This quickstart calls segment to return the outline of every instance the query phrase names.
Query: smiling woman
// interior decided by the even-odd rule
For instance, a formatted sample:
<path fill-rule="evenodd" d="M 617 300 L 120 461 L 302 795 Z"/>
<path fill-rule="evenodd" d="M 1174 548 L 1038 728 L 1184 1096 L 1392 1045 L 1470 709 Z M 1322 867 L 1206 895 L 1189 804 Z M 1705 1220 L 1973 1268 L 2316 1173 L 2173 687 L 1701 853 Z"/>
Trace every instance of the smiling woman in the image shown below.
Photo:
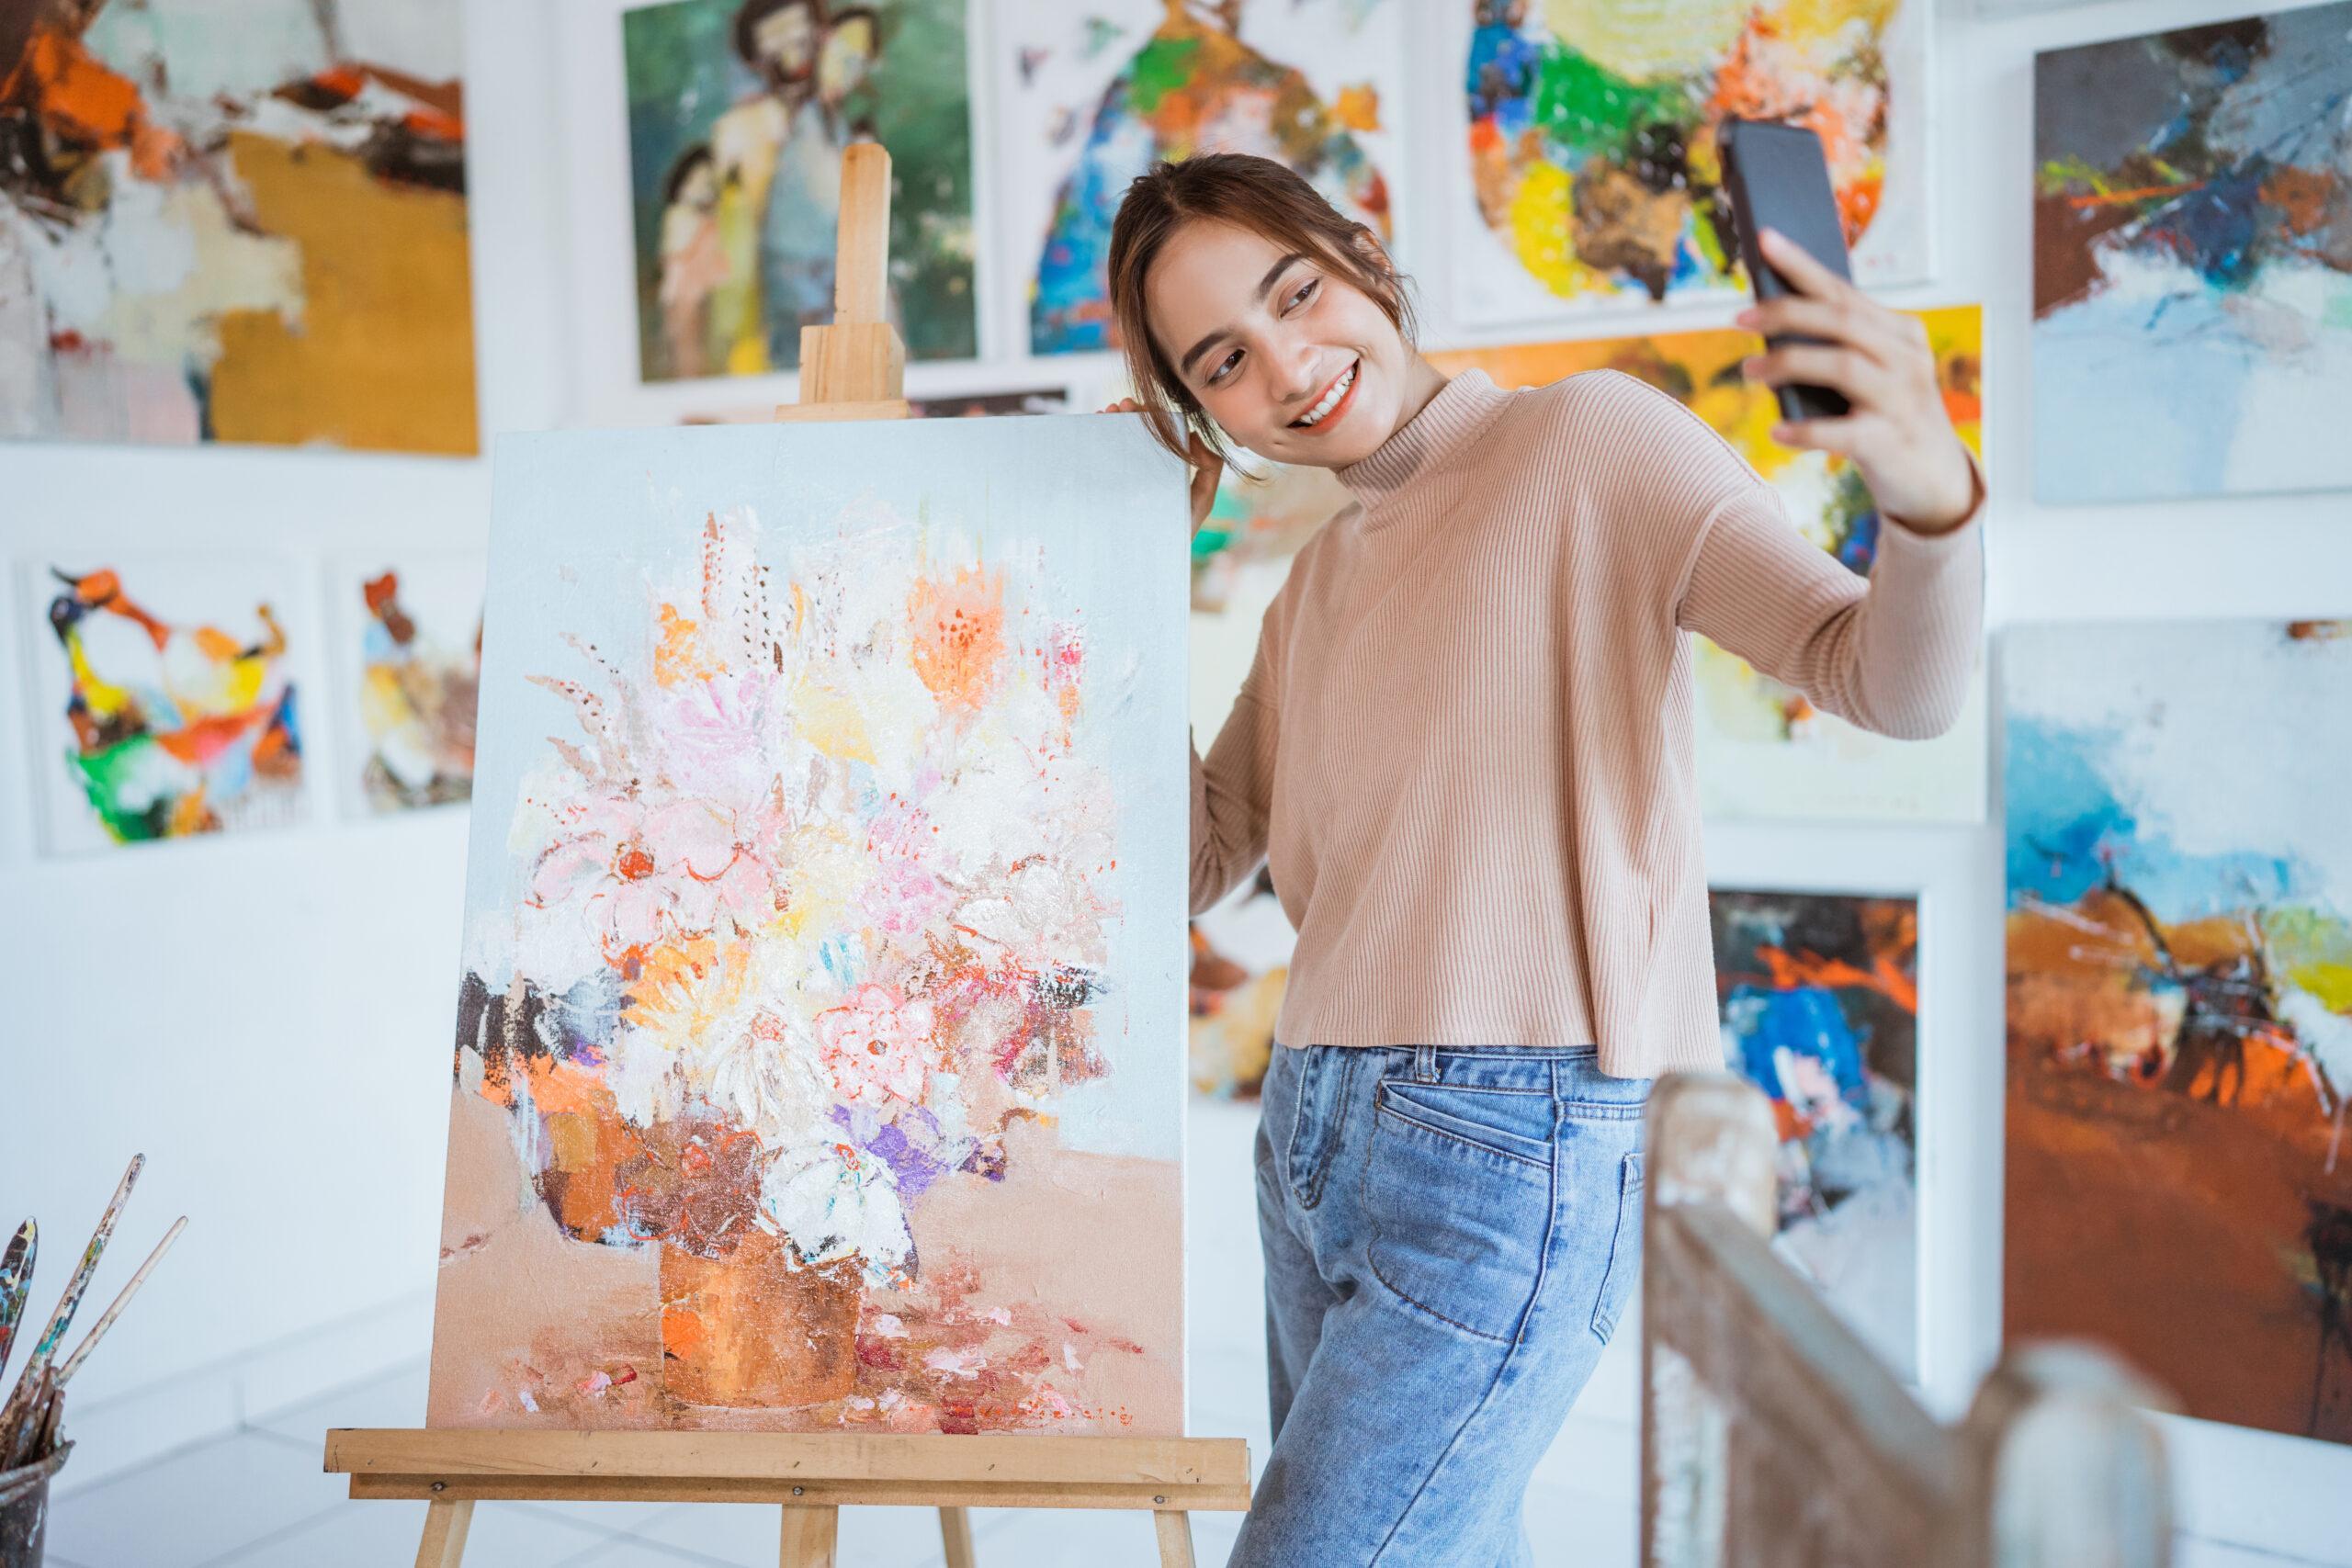
<path fill-rule="evenodd" d="M 1818 340 L 1746 362 L 1752 379 L 1835 385 L 1852 405 L 1846 417 L 1778 427 L 1777 439 L 1849 457 L 1886 523 L 1867 582 L 1801 536 L 1758 473 L 1679 403 L 1615 371 L 1507 392 L 1476 369 L 1448 379 L 1415 350 L 1406 285 L 1375 239 L 1279 164 L 1224 153 L 1155 167 L 1132 185 L 1113 230 L 1109 273 L 1131 376 L 1159 441 L 1192 459 L 1196 527 L 1234 452 L 1333 470 L 1353 501 L 1306 544 L 1265 616 L 1252 669 L 1207 757 L 1192 759 L 1192 899 L 1197 914 L 1267 865 L 1297 938 L 1256 1153 L 1267 1284 L 1273 1450 L 1233 1563 L 1497 1564 L 1521 1561 L 1521 1496 L 1619 1318 L 1640 1250 L 1643 1104 L 1655 1074 L 1722 1066 L 1692 746 L 1690 631 L 1703 634 L 1834 714 L 1899 738 L 1938 734 L 1960 707 L 1980 637 L 1979 476 L 1947 417 L 1924 333 L 1769 234 L 1765 256 L 1794 289 L 1741 323 Z"/>
<path fill-rule="evenodd" d="M 1109 265 L 1122 339 L 1149 369 L 1134 377 L 1143 406 L 1167 418 L 1153 421 L 1159 438 L 1183 456 L 1174 427 L 1189 424 L 1220 459 L 1229 459 L 1237 444 L 1271 459 L 1337 468 L 1361 457 L 1432 395 L 1443 379 L 1412 351 L 1413 318 L 1406 284 L 1367 227 L 1344 218 L 1297 175 L 1277 183 L 1261 174 L 1281 164 L 1226 154 L 1166 165 L 1159 202 L 1123 206 Z M 1245 295 L 1235 283 L 1254 278 Z"/>

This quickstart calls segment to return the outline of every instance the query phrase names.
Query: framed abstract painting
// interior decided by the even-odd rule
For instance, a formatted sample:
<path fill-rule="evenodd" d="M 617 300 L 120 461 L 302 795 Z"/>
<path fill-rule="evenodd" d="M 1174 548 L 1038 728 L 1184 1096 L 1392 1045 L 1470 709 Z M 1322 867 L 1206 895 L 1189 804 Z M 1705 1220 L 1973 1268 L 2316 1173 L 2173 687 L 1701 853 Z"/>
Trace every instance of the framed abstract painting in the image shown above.
<path fill-rule="evenodd" d="M 2108 502 L 2352 487 L 2352 446 L 2341 439 L 2342 412 L 2352 395 L 2352 2 L 2331 4 L 2045 52 L 2035 57 L 2033 353 L 2035 494 L 2044 502 Z"/>
<path fill-rule="evenodd" d="M 345 720 L 346 760 L 339 790 L 345 810 L 354 815 L 381 815 L 468 800 L 474 758 L 485 570 L 480 555 L 398 552 L 340 559 L 330 573 L 329 589 L 334 613 L 338 705 Z"/>
<path fill-rule="evenodd" d="M 1394 244 L 1396 186 L 1401 177 L 1407 6 L 1350 0 L 1040 0 L 999 9 L 995 80 L 1006 214 L 1007 265 L 1024 290 L 1028 352 L 1038 355 L 1115 349 L 1105 264 L 1112 220 L 1128 183 L 1158 160 L 1218 150 L 1269 156 L 1301 174 L 1340 210 Z"/>
<path fill-rule="evenodd" d="M 1820 136 L 1858 281 L 1881 286 L 1921 279 L 1930 272 L 1929 109 L 1931 16 L 1928 0 L 1853 0 L 1745 5 L 1693 0 L 1632 6 L 1577 0 L 1446 0 L 1458 118 L 1449 205 L 1455 314 L 1465 322 L 1532 321 L 1612 307 L 1736 293 L 1744 288 L 1715 135 L 1726 117 L 1792 120 Z"/>
<path fill-rule="evenodd" d="M 267 558 L 141 556 L 93 558 L 50 556 L 25 562 L 19 601 L 29 642 L 28 708 L 35 729 L 32 769 L 42 803 L 40 840 L 48 852 L 62 854 L 284 827 L 306 817 L 304 724 L 309 716 L 307 682 L 299 680 L 293 616 L 298 573 Z"/>
<path fill-rule="evenodd" d="M 437 1425 L 1182 1433 L 1182 1146 L 1187 780 L 1182 721 L 1185 511 L 1180 469 L 1131 419 L 1047 415 L 515 437 L 500 446 L 429 1420 Z"/>
<path fill-rule="evenodd" d="M 471 456 L 478 449 L 459 0 L 158 0 L 107 6 L 79 0 L 11 0 L 0 26 L 0 437 L 140 444 L 243 443 Z"/>
<path fill-rule="evenodd" d="M 2224 621 L 2024 626 L 2002 637 L 2007 887 L 2006 1331 L 2010 1337 L 2087 1336 L 2112 1345 L 2176 1393 L 2188 1415 L 2312 1438 L 2352 1442 L 2352 1165 L 2344 1149 L 2352 1072 L 2352 841 L 2333 782 L 2349 761 L 2342 718 L 2352 707 L 2352 622 Z"/>
<path fill-rule="evenodd" d="M 1777 1250 L 1805 1274 L 1902 1378 L 1919 1377 L 1917 1135 L 1919 1121 L 1917 901 L 1914 898 L 1715 889 L 1709 896 L 1726 1064 L 1769 1097 L 1780 1135 Z"/>

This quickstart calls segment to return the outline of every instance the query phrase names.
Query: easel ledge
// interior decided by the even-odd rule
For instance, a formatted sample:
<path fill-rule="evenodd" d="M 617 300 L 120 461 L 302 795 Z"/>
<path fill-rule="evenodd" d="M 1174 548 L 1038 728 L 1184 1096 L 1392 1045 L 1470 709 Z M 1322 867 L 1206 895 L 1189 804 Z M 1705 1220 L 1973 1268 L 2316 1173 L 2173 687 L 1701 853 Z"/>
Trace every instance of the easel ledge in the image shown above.
<path fill-rule="evenodd" d="M 852 1505 L 1238 1511 L 1247 1509 L 1250 1495 L 1247 1442 L 1239 1438 L 1161 1438 L 1034 1435 L 793 1434 L 716 1431 L 404 1428 L 331 1430 L 326 1437 L 325 1471 L 349 1474 L 354 1499 L 705 1501 L 778 1504 L 810 1507 Z"/>
<path fill-rule="evenodd" d="M 1128 1508 L 1153 1513 L 1163 1568 L 1193 1568 L 1190 1511 L 1246 1511 L 1250 1499 L 1248 1450 L 1244 1439 L 921 1434 L 856 1435 L 724 1432 L 453 1429 L 334 1429 L 326 1434 L 325 1471 L 349 1474 L 352 1498 L 425 1500 L 431 1506 L 417 1561 L 419 1568 L 457 1568 L 477 1500 L 720 1502 L 781 1505 L 781 1568 L 832 1568 L 838 1508 L 846 1505 L 938 1507 L 950 1568 L 975 1568 L 967 1508 Z"/>

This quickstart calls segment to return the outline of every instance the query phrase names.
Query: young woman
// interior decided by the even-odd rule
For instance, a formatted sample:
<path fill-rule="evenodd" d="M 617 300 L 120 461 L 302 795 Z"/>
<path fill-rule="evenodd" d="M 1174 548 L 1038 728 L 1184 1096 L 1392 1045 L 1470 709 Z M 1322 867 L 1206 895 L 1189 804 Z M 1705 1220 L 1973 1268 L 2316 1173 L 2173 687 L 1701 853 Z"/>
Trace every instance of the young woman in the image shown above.
<path fill-rule="evenodd" d="M 1606 372 L 1510 392 L 1474 370 L 1447 380 L 1415 352 L 1403 282 L 1372 235 L 1271 161 L 1221 154 L 1158 166 L 1130 186 L 1110 242 L 1111 291 L 1135 384 L 1161 441 L 1193 461 L 1195 528 L 1231 448 L 1333 469 L 1355 502 L 1313 536 L 1264 617 L 1253 669 L 1192 784 L 1192 908 L 1205 909 L 1265 860 L 1298 938 L 1256 1146 L 1274 1444 L 1232 1562 L 1322 1568 L 1523 1563 L 1522 1492 L 1625 1307 L 1639 1258 L 1643 1104 L 1657 1073 L 1722 1066 L 1692 754 L 1690 631 L 1703 634 L 1835 714 L 1887 735 L 1927 738 L 1947 728 L 1962 699 L 1981 636 L 1980 476 L 1946 417 L 1924 334 L 1772 234 L 1764 254 L 1801 294 L 1741 314 L 1743 326 L 1821 339 L 1747 361 L 1751 378 L 1835 387 L 1851 412 L 1775 429 L 1777 440 L 1851 457 L 1883 520 L 1872 577 L 1858 579 L 1797 534 L 1758 475 L 1680 404 L 1631 378 Z"/>

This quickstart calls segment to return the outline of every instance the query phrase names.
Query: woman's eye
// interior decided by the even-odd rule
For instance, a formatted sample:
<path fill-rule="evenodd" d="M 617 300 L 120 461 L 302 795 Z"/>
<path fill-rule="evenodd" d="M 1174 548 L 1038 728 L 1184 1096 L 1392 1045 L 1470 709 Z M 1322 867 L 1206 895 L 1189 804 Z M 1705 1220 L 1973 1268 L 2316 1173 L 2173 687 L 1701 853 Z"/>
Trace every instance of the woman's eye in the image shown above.
<path fill-rule="evenodd" d="M 1290 303 L 1295 308 L 1301 305 L 1313 297 L 1318 286 L 1319 280 L 1310 278 L 1296 290 L 1292 297 Z"/>
<path fill-rule="evenodd" d="M 1212 385 L 1218 384 L 1238 362 L 1240 356 L 1239 351 L 1236 350 L 1228 355 L 1211 373 L 1207 378 L 1207 384 Z"/>

